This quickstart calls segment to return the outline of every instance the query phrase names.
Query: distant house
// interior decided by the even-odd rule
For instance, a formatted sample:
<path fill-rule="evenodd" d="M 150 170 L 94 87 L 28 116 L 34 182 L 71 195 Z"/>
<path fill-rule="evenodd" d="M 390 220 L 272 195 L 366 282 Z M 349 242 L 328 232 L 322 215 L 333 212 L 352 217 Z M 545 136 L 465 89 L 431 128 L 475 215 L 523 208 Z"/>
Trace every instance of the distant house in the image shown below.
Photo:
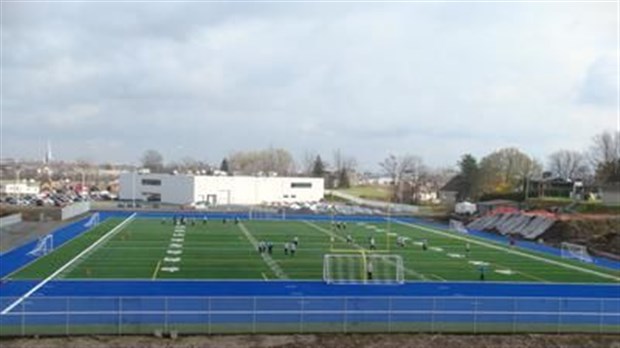
<path fill-rule="evenodd" d="M 458 201 L 460 197 L 460 193 L 464 190 L 465 183 L 464 178 L 460 175 L 456 175 L 443 186 L 439 191 L 439 199 L 442 204 L 452 206 Z"/>
<path fill-rule="evenodd" d="M 601 196 L 603 204 L 607 206 L 620 206 L 620 182 L 612 182 L 606 184 L 601 187 Z"/>

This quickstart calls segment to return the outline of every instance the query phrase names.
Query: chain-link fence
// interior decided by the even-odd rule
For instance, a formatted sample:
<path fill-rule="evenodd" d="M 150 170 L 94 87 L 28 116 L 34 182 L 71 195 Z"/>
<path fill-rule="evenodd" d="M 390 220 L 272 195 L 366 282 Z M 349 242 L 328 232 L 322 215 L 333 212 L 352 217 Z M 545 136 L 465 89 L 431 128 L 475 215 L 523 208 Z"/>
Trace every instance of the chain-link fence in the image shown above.
<path fill-rule="evenodd" d="M 357 297 L 83 297 L 31 297 L 20 303 L 10 312 L 0 317 L 0 336 L 107 334 L 165 334 L 175 332 L 180 334 L 255 333 L 366 332 L 432 332 L 491 333 L 545 332 L 558 333 L 575 332 L 620 333 L 620 298 L 605 299 L 513 297 Z M 3 309 L 18 299 L 2 298 L 0 302 Z"/>

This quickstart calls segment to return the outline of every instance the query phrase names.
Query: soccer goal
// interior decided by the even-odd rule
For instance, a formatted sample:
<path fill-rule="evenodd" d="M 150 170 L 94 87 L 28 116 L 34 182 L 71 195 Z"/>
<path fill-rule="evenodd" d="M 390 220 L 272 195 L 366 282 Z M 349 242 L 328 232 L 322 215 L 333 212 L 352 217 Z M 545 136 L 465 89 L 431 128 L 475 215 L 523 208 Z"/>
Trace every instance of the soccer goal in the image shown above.
<path fill-rule="evenodd" d="M 402 257 L 400 255 L 388 254 L 369 254 L 362 252 L 361 253 L 341 254 L 325 254 L 324 259 L 323 278 L 326 283 L 331 284 L 400 284 L 404 283 L 404 269 Z"/>
<path fill-rule="evenodd" d="M 29 255 L 34 256 L 42 256 L 47 254 L 53 250 L 53 235 L 49 234 L 48 235 L 40 237 L 38 240 L 37 244 L 33 250 L 28 253 Z"/>
<path fill-rule="evenodd" d="M 449 230 L 454 231 L 461 233 L 468 233 L 468 231 L 467 229 L 461 221 L 451 219 L 449 222 Z"/>
<path fill-rule="evenodd" d="M 83 226 L 89 228 L 94 227 L 100 223 L 100 215 L 97 211 L 97 213 L 94 213 L 91 217 Z"/>
<path fill-rule="evenodd" d="M 592 263 L 593 261 L 592 257 L 588 254 L 587 247 L 580 245 L 567 242 L 561 242 L 561 254 L 562 258 L 571 259 L 575 259 L 579 260 L 583 262 Z"/>

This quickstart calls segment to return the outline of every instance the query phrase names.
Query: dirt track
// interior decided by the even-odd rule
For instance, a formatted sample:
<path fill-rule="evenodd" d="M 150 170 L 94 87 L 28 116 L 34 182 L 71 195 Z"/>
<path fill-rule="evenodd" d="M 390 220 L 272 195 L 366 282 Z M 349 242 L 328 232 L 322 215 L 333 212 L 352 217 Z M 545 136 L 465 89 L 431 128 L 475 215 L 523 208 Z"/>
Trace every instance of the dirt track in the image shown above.
<path fill-rule="evenodd" d="M 129 337 L 87 337 L 28 339 L 0 340 L 0 347 L 5 348 L 118 348 L 124 347 L 147 348 L 239 348 L 243 347 L 262 348 L 308 348 L 313 347 L 356 348 L 370 347 L 377 348 L 386 348 L 390 347 L 399 348 L 409 347 L 432 348 L 456 348 L 475 347 L 479 348 L 502 347 L 519 347 L 536 348 L 551 347 L 580 348 L 597 347 L 620 348 L 620 335 L 460 335 L 399 334 L 383 335 L 379 334 L 375 335 L 236 335 L 203 337 L 195 336 L 178 338 L 174 340 L 135 336 Z"/>

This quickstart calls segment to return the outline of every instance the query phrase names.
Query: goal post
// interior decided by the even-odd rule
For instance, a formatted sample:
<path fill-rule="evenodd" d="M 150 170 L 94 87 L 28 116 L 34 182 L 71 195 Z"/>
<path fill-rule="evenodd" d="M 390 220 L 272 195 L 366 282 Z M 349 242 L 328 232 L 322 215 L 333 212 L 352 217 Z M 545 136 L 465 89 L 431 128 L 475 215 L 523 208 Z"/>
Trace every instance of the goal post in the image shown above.
<path fill-rule="evenodd" d="M 329 284 L 400 284 L 404 283 L 404 271 L 403 260 L 400 255 L 390 254 L 374 254 L 361 251 L 358 253 L 352 253 L 328 254 L 324 255 L 323 274 L 324 281 Z"/>
<path fill-rule="evenodd" d="M 464 224 L 461 221 L 452 219 L 449 222 L 449 230 L 461 233 L 468 233 L 468 231 Z"/>
<path fill-rule="evenodd" d="M 593 261 L 592 257 L 588 252 L 586 246 L 576 244 L 567 242 L 561 242 L 561 257 L 567 259 L 576 259 L 588 263 L 592 263 Z"/>
<path fill-rule="evenodd" d="M 101 213 L 97 212 L 93 214 L 92 214 L 90 218 L 84 225 L 84 227 L 91 228 L 97 226 L 100 222 L 100 214 Z"/>
<path fill-rule="evenodd" d="M 35 257 L 42 256 L 43 256 L 49 253 L 53 250 L 53 236 L 52 234 L 48 234 L 39 238 L 36 245 L 34 249 L 29 252 L 28 255 L 35 256 Z"/>

